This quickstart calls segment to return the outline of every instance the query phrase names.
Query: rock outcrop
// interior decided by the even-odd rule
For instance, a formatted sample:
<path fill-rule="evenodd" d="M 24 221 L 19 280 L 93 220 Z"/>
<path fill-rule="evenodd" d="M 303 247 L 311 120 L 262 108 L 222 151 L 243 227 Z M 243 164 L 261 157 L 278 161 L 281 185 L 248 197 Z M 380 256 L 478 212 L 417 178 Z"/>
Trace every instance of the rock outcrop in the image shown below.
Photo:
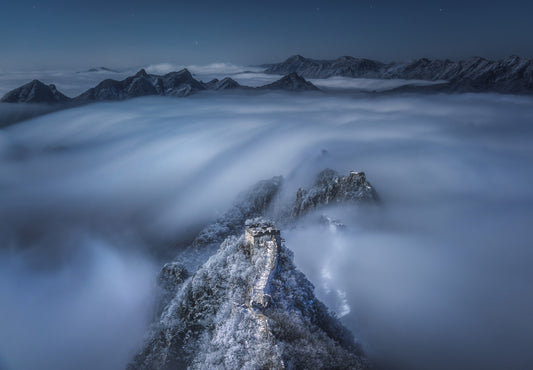
<path fill-rule="evenodd" d="M 57 90 L 56 86 L 52 84 L 47 85 L 38 80 L 34 80 L 28 83 L 5 94 L 0 101 L 8 103 L 40 103 L 53 104 L 70 102 L 68 101 L 72 100 Z"/>
<path fill-rule="evenodd" d="M 279 232 L 273 224 L 260 218 L 247 223 L 245 235 L 226 239 L 215 254 L 181 285 L 171 302 L 166 306 L 160 318 L 153 326 L 145 345 L 130 365 L 128 369 L 275 369 L 330 368 L 363 369 L 369 366 L 352 336 L 314 295 L 312 285 L 292 263 L 292 254 L 282 243 Z"/>
<path fill-rule="evenodd" d="M 297 217 L 312 210 L 324 205 L 354 202 L 377 201 L 379 200 L 377 193 L 370 183 L 367 180 L 364 172 L 359 172 L 351 171 L 348 176 L 342 177 L 336 172 L 330 169 L 326 169 L 318 175 L 314 185 L 309 189 L 300 188 L 297 192 L 295 201 L 291 211 L 292 217 Z"/>

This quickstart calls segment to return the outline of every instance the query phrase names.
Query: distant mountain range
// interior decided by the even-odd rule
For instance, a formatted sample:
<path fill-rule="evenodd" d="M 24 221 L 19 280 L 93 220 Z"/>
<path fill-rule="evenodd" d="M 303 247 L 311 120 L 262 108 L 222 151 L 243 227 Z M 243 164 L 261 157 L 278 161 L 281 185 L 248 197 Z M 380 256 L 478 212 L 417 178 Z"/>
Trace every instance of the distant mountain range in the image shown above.
<path fill-rule="evenodd" d="M 79 74 L 82 73 L 93 73 L 97 72 L 108 73 L 118 73 L 119 71 L 105 67 L 100 67 L 96 68 L 91 68 L 87 70 L 75 72 Z"/>
<path fill-rule="evenodd" d="M 460 61 L 419 59 L 404 63 L 384 63 L 368 59 L 344 56 L 334 60 L 318 60 L 295 55 L 281 63 L 265 65 L 265 73 L 285 76 L 277 81 L 263 86 L 254 88 L 242 85 L 228 77 L 221 80 L 215 79 L 208 82 L 197 81 L 187 69 L 162 75 L 149 74 L 143 69 L 134 75 L 122 80 L 107 79 L 76 97 L 70 98 L 58 91 L 55 85 L 46 85 L 36 79 L 7 93 L 0 101 L 10 103 L 74 103 L 78 104 L 97 101 L 113 101 L 151 95 L 184 97 L 203 90 L 219 91 L 232 89 L 261 90 L 311 91 L 320 89 L 304 78 L 322 79 L 337 76 L 356 78 L 420 80 L 434 81 L 439 83 L 423 86 L 413 83 L 391 90 L 395 92 L 491 92 L 521 94 L 533 94 L 533 60 L 513 56 L 497 61 L 475 57 Z M 113 71 L 102 67 L 88 71 Z"/>
<path fill-rule="evenodd" d="M 255 88 L 243 86 L 228 77 L 221 80 L 215 79 L 205 83 L 195 79 L 187 69 L 162 75 L 149 74 L 142 69 L 134 75 L 120 81 L 112 79 L 107 79 L 76 97 L 70 98 L 59 92 L 54 85 L 47 85 L 35 79 L 31 82 L 9 92 L 2 98 L 0 102 L 15 103 L 46 103 L 50 104 L 65 103 L 85 103 L 99 101 L 115 101 L 151 95 L 184 97 L 203 90 L 212 90 L 217 91 L 233 89 L 263 90 L 312 91 L 320 90 L 315 86 L 295 73 L 290 74 L 271 84 Z"/>
<path fill-rule="evenodd" d="M 513 56 L 497 61 L 492 61 L 478 57 L 473 57 L 462 61 L 419 59 L 404 63 L 382 63 L 374 60 L 344 56 L 334 60 L 318 60 L 304 57 L 300 55 L 294 55 L 281 63 L 265 65 L 265 73 L 284 75 L 290 73 L 296 73 L 305 78 L 326 78 L 334 76 L 341 76 L 355 78 L 397 79 L 439 81 L 444 83 L 428 86 L 410 86 L 399 88 L 405 91 L 477 92 L 492 92 L 526 94 L 533 94 L 533 60 Z"/>

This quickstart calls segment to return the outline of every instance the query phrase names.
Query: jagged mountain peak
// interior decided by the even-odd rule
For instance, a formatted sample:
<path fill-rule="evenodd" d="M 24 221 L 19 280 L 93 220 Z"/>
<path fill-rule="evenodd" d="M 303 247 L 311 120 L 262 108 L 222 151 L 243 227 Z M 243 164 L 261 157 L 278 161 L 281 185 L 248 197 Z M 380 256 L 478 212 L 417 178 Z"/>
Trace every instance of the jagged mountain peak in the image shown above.
<path fill-rule="evenodd" d="M 309 59 L 299 54 L 296 54 L 291 56 L 285 61 L 303 61 Z"/>
<path fill-rule="evenodd" d="M 227 90 L 232 89 L 245 88 L 245 87 L 241 85 L 230 77 L 226 77 L 221 80 L 215 79 L 209 82 L 207 85 L 210 89 L 217 90 Z"/>
<path fill-rule="evenodd" d="M 45 103 L 49 104 L 64 103 L 70 101 L 70 98 L 59 92 L 54 84 L 47 85 L 36 79 L 35 79 L 30 82 L 5 94 L 0 101 L 10 103 Z"/>
<path fill-rule="evenodd" d="M 483 61 L 487 61 L 487 59 L 483 57 L 479 56 L 472 56 L 468 58 L 467 57 L 466 61 L 476 62 Z"/>
<path fill-rule="evenodd" d="M 519 64 L 523 62 L 524 60 L 524 59 L 517 55 L 511 55 L 503 59 L 503 63 L 508 64 L 514 65 L 515 64 Z"/>
<path fill-rule="evenodd" d="M 357 60 L 357 59 L 361 59 L 360 58 L 356 58 L 352 56 L 342 56 L 338 58 L 337 57 L 337 61 L 341 62 Z"/>
<path fill-rule="evenodd" d="M 229 77 L 227 77 L 223 78 L 220 82 L 226 82 L 238 84 L 236 81 Z"/>
<path fill-rule="evenodd" d="M 357 202 L 379 202 L 379 197 L 373 186 L 367 181 L 365 172 L 350 171 L 347 176 L 342 176 L 332 169 L 325 169 L 317 175 L 314 185 L 308 189 L 300 188 L 297 192 L 295 201 L 292 207 L 291 214 L 292 218 L 297 217 L 324 205 Z"/>
<path fill-rule="evenodd" d="M 193 78 L 192 74 L 190 72 L 187 68 L 184 68 L 178 71 L 174 71 L 167 73 L 164 75 L 162 76 L 164 77 L 176 75 L 187 76 L 191 76 L 189 77 Z"/>
<path fill-rule="evenodd" d="M 144 68 L 140 69 L 134 76 L 135 77 L 149 77 L 149 75 Z"/>
<path fill-rule="evenodd" d="M 201 82 L 196 80 L 187 69 L 168 73 L 162 76 L 148 74 L 145 69 L 141 69 L 134 75 L 119 81 L 109 79 L 104 81 L 77 97 L 76 100 L 81 101 L 92 101 L 121 100 L 136 97 L 152 95 L 175 96 L 187 96 L 197 91 L 204 90 L 205 86 Z"/>
<path fill-rule="evenodd" d="M 318 91 L 319 89 L 314 85 L 310 82 L 306 80 L 296 72 L 292 72 L 278 80 L 270 84 L 261 87 L 261 89 L 266 89 L 271 90 L 273 89 L 289 91 L 302 91 L 306 90 L 311 91 Z"/>
<path fill-rule="evenodd" d="M 87 73 L 95 73 L 100 72 L 105 73 L 103 72 L 110 73 L 118 73 L 118 71 L 113 69 L 102 66 L 100 67 L 95 67 L 87 69 L 87 70 L 75 72 L 78 74 Z"/>

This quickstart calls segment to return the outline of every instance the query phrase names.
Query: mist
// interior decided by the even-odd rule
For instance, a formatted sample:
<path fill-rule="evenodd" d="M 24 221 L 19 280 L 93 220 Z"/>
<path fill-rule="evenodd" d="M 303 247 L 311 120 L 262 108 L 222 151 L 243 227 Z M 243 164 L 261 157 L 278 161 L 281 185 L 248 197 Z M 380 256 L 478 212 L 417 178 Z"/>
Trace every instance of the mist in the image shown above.
<path fill-rule="evenodd" d="M 523 368 L 531 362 L 533 295 L 531 285 L 533 199 L 532 98 L 491 94 L 370 96 L 359 94 L 215 94 L 208 92 L 182 99 L 150 97 L 115 103 L 101 103 L 50 113 L 0 130 L 0 293 L 4 299 L 0 313 L 0 367 L 11 369 L 64 369 L 84 367 L 107 369 L 123 368 L 137 349 L 151 319 L 155 275 L 162 264 L 177 254 L 198 229 L 224 212 L 238 193 L 260 180 L 281 174 L 287 179 L 286 192 L 311 183 L 314 175 L 327 166 L 345 175 L 349 170 L 364 171 L 383 201 L 379 207 L 328 208 L 310 215 L 291 230 L 282 230 L 287 246 L 294 251 L 296 264 L 316 286 L 317 293 L 357 337 L 373 361 L 388 368 L 408 369 L 447 368 Z M 348 226 L 343 230 L 323 230 L 312 220 L 321 214 L 340 220 Z"/>

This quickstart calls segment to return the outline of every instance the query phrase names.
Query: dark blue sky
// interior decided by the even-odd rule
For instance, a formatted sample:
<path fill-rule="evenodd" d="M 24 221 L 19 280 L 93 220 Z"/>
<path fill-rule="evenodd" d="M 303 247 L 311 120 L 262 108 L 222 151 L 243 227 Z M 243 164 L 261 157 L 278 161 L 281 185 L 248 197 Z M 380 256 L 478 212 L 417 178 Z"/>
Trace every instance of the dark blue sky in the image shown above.
<path fill-rule="evenodd" d="M 456 1 L 436 0 L 414 1 L 359 0 L 233 1 L 207 0 L 185 1 L 155 0 L 151 1 L 73 0 L 3 0 L 0 4 L 0 69 L 107 66 L 121 67 L 163 62 L 186 64 L 195 63 L 202 64 L 221 61 L 239 64 L 251 64 L 278 61 L 297 53 L 310 57 L 329 58 L 346 55 L 374 58 L 384 61 L 401 60 L 424 56 L 456 59 L 476 55 L 492 58 L 497 58 L 512 54 L 533 58 L 533 31 L 533 0 Z"/>

